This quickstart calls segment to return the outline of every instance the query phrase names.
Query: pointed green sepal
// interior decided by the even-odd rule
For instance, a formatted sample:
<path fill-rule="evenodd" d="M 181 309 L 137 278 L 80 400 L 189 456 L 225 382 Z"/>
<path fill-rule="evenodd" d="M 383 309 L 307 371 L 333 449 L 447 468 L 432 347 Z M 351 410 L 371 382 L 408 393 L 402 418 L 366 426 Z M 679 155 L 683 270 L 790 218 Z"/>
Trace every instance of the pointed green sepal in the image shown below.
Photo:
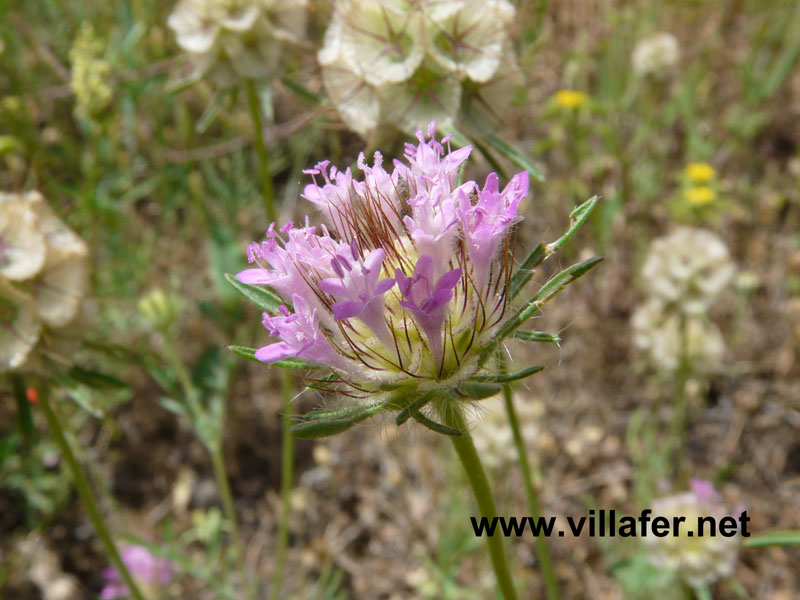
<path fill-rule="evenodd" d="M 304 439 L 313 439 L 332 436 L 347 430 L 384 409 L 384 404 L 380 403 L 366 406 L 356 405 L 336 410 L 325 410 L 313 411 L 303 416 L 301 421 L 292 427 L 292 431 L 297 438 Z"/>
<path fill-rule="evenodd" d="M 508 383 L 529 377 L 544 370 L 545 367 L 540 365 L 535 365 L 523 370 L 513 373 L 505 375 L 495 376 L 477 377 L 472 381 L 476 381 L 486 383 L 494 383 L 499 384 L 504 383 Z"/>
<path fill-rule="evenodd" d="M 475 400 L 482 400 L 498 394 L 502 390 L 501 386 L 494 383 L 490 383 L 477 381 L 466 381 L 461 383 L 457 389 L 461 394 Z"/>
<path fill-rule="evenodd" d="M 526 341 L 545 343 L 553 343 L 559 346 L 562 340 L 558 334 L 552 334 L 547 332 L 533 331 L 522 331 L 516 330 L 512 337 Z"/>
<path fill-rule="evenodd" d="M 412 410 L 411 415 L 417 422 L 435 432 L 453 437 L 461 436 L 462 432 L 458 430 L 434 421 L 425 416 L 418 410 Z"/>
<path fill-rule="evenodd" d="M 596 195 L 577 207 L 570 213 L 570 226 L 566 233 L 553 243 L 548 246 L 551 254 L 559 250 L 575 233 L 585 222 L 595 207 L 600 197 Z"/>
<path fill-rule="evenodd" d="M 533 270 L 570 240 L 577 230 L 582 226 L 593 210 L 599 200 L 599 196 L 594 196 L 574 209 L 570 215 L 570 225 L 567 231 L 557 240 L 550 244 L 538 244 L 523 262 L 511 278 L 509 297 L 514 298 L 530 280 L 533 274 Z"/>
<path fill-rule="evenodd" d="M 433 399 L 434 395 L 430 393 L 424 394 L 419 398 L 400 411 L 396 417 L 396 425 L 400 426 L 405 423 L 408 419 L 412 417 L 414 411 L 418 411 L 429 402 Z"/>
<path fill-rule="evenodd" d="M 566 287 L 603 261 L 604 257 L 595 257 L 573 265 L 551 278 L 539 291 L 536 295 L 517 311 L 516 315 L 507 321 L 496 336 L 494 346 L 501 340 L 510 335 L 527 320 L 537 312 L 549 301 Z"/>
<path fill-rule="evenodd" d="M 279 296 L 261 287 L 243 283 L 234 276 L 226 272 L 225 278 L 237 291 L 260 310 L 275 315 L 279 314 L 279 307 L 286 304 Z"/>
<path fill-rule="evenodd" d="M 546 245 L 539 243 L 529 254 L 522 263 L 512 277 L 509 286 L 509 296 L 513 299 L 531 279 L 533 275 L 533 270 L 543 262 L 549 255 Z"/>

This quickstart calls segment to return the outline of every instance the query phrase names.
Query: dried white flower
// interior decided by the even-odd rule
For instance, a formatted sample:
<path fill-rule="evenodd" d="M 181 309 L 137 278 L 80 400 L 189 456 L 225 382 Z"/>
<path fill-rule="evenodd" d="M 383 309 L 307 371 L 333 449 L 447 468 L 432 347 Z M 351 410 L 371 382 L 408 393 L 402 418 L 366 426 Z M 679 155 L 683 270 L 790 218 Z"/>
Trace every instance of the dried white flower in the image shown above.
<path fill-rule="evenodd" d="M 651 532 L 643 539 L 649 551 L 649 560 L 657 567 L 676 572 L 685 582 L 694 587 L 703 587 L 732 574 L 737 561 L 740 542 L 739 536 L 725 537 L 717 531 L 715 536 L 709 535 L 709 524 L 705 524 L 701 536 L 698 524 L 698 517 L 713 517 L 718 528 L 720 519 L 730 515 L 709 481 L 692 480 L 692 491 L 660 499 L 653 502 L 652 509 L 654 515 L 667 517 L 671 524 L 673 517 L 685 517 L 677 536 L 671 534 L 664 537 L 657 537 Z"/>
<path fill-rule="evenodd" d="M 678 61 L 680 52 L 677 39 L 671 33 L 659 32 L 651 35 L 639 41 L 632 54 L 631 59 L 634 72 L 640 76 L 646 76 L 663 77 Z"/>
<path fill-rule="evenodd" d="M 444 6 L 433 3 L 434 8 L 428 9 L 426 27 L 429 54 L 440 67 L 455 74 L 461 79 L 468 78 L 476 82 L 482 83 L 490 80 L 507 56 L 508 29 L 515 16 L 514 6 L 505 0 L 466 0 L 462 2 L 444 3 Z"/>
<path fill-rule="evenodd" d="M 35 276 L 41 269 L 45 261 L 45 246 L 43 234 L 37 229 L 36 216 L 32 210 L 29 202 L 21 195 L 0 193 L 0 277 L 12 280 L 24 280 Z"/>
<path fill-rule="evenodd" d="M 62 328 L 74 321 L 88 287 L 88 249 L 84 241 L 65 225 L 47 205 L 40 193 L 31 192 L 24 194 L 0 194 L 0 248 L 0 282 L 0 336 L 0 370 L 13 369 L 22 365 L 39 338 L 42 327 Z"/>
<path fill-rule="evenodd" d="M 180 0 L 167 22 L 169 27 L 175 31 L 178 44 L 190 57 L 199 75 L 209 77 L 221 85 L 232 85 L 241 79 L 254 79 L 274 76 L 280 61 L 283 42 L 300 40 L 305 26 L 305 0 Z"/>
<path fill-rule="evenodd" d="M 332 20 L 318 57 L 329 96 L 348 126 L 364 137 L 381 125 L 389 125 L 410 132 L 425 128 L 432 119 L 446 129 L 462 108 L 462 98 L 469 98 L 467 109 L 476 108 L 483 119 L 490 116 L 496 124 L 498 114 L 508 105 L 515 85 L 519 84 L 521 78 L 510 47 L 508 30 L 516 11 L 507 0 L 449 0 L 442 2 L 410 2 L 406 0 L 340 0 L 335 4 Z"/>
<path fill-rule="evenodd" d="M 41 323 L 38 317 L 35 303 L 32 297 L 17 290 L 7 281 L 0 277 L 0 372 L 17 368 L 23 363 L 39 338 L 41 330 Z"/>
<path fill-rule="evenodd" d="M 719 237 L 707 230 L 681 226 L 669 235 L 658 239 L 652 243 L 649 254 L 642 268 L 642 274 L 651 296 L 661 299 L 670 309 L 674 307 L 687 314 L 704 314 L 730 284 L 735 274 L 736 269 L 730 258 L 727 246 Z"/>
<path fill-rule="evenodd" d="M 637 349 L 647 353 L 650 360 L 659 370 L 673 371 L 679 368 L 682 352 L 686 352 L 687 359 L 694 373 L 703 374 L 711 374 L 719 371 L 723 362 L 725 345 L 719 329 L 702 316 L 681 315 L 667 309 L 659 299 L 650 299 L 636 310 L 632 316 L 633 342 Z M 685 337 L 681 324 L 684 319 Z"/>

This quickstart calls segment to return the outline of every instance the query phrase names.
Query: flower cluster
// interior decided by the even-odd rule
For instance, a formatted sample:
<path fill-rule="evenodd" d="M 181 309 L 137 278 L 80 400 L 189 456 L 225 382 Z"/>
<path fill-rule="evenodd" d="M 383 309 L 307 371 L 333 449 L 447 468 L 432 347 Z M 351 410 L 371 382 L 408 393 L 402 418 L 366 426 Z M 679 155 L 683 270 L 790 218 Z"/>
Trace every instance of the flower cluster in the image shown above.
<path fill-rule="evenodd" d="M 732 281 L 735 271 L 726 244 L 714 234 L 706 230 L 681 226 L 669 235 L 654 241 L 642 270 L 650 297 L 632 316 L 635 346 L 649 353 L 654 364 L 667 371 L 677 369 L 683 351 L 695 372 L 711 372 L 719 368 L 724 350 L 723 338 L 716 326 L 708 321 L 707 314 Z"/>
<path fill-rule="evenodd" d="M 649 535 L 642 538 L 649 550 L 649 560 L 657 567 L 674 572 L 692 587 L 704 587 L 723 577 L 731 575 L 736 565 L 740 541 L 738 536 L 728 537 L 719 535 L 711 536 L 706 529 L 701 536 L 698 527 L 698 517 L 712 517 L 718 525 L 719 520 L 730 515 L 710 482 L 696 479 L 691 481 L 691 491 L 685 493 L 656 500 L 652 505 L 653 514 L 667 517 L 671 523 L 674 517 L 685 517 L 678 534 L 661 537 Z"/>
<path fill-rule="evenodd" d="M 408 132 L 423 128 L 434 118 L 446 127 L 461 109 L 472 118 L 496 121 L 511 99 L 514 89 L 521 85 L 522 76 L 511 51 L 508 30 L 515 16 L 515 8 L 506 0 L 455 0 L 447 2 L 409 2 L 405 0 L 338 0 L 335 5 L 333 16 L 318 57 L 326 89 L 344 121 L 352 129 L 364 137 L 381 125 L 391 125 Z"/>
<path fill-rule="evenodd" d="M 87 286 L 88 272 L 88 250 L 86 244 L 55 215 L 38 192 L 32 192 L 25 194 L 0 194 L 0 326 L 0 371 L 18 368 L 23 364 L 43 333 L 43 328 L 64 328 L 76 318 Z"/>
<path fill-rule="evenodd" d="M 257 267 L 238 273 L 243 283 L 269 285 L 292 303 L 293 311 L 282 305 L 278 314 L 264 314 L 264 327 L 281 341 L 259 349 L 255 358 L 268 363 L 296 356 L 331 368 L 349 385 L 350 393 L 368 395 L 405 383 L 419 389 L 453 387 L 479 369 L 476 351 L 488 342 L 506 315 L 506 290 L 510 274 L 508 235 L 517 219 L 518 206 L 529 190 L 527 171 L 516 175 L 502 191 L 496 174 L 490 174 L 482 188 L 472 180 L 458 186 L 458 170 L 471 152 L 469 147 L 446 153 L 447 140 L 434 141 L 432 125 L 427 142 L 419 131 L 419 146 L 406 145 L 406 164 L 396 161 L 391 174 L 383 168 L 381 155 L 376 153 L 373 167 L 366 164 L 362 154 L 357 164 L 364 174 L 362 181 L 323 162 L 309 172 L 318 181 L 306 187 L 302 196 L 322 210 L 328 225 L 295 227 L 291 222 L 280 228 L 271 224 L 265 241 L 248 246 L 248 258 Z"/>
<path fill-rule="evenodd" d="M 172 579 L 174 567 L 172 563 L 167 559 L 155 557 L 145 546 L 129 546 L 121 551 L 120 555 L 124 563 L 137 583 L 141 585 L 147 597 L 159 597 L 158 591 L 168 585 Z M 103 571 L 104 586 L 100 594 L 101 600 L 113 600 L 130 598 L 130 593 L 119 572 L 115 567 L 109 567 Z"/>
<path fill-rule="evenodd" d="M 280 62 L 282 48 L 287 42 L 294 43 L 301 39 L 305 28 L 306 6 L 305 0 L 180 0 L 168 20 L 169 27 L 174 30 L 179 46 L 189 55 L 198 75 L 207 76 L 221 86 L 231 86 L 243 79 L 259 79 L 272 77 L 276 72 Z"/>
<path fill-rule="evenodd" d="M 631 61 L 634 73 L 639 76 L 644 77 L 664 78 L 676 64 L 680 55 L 678 41 L 672 34 L 664 32 L 658 32 L 640 40 L 635 47 L 631 57 Z"/>
<path fill-rule="evenodd" d="M 684 171 L 685 180 L 684 197 L 690 205 L 696 207 L 708 205 L 713 202 L 716 197 L 716 193 L 714 185 L 716 180 L 716 171 L 712 166 L 706 163 L 689 163 L 686 167 Z"/>

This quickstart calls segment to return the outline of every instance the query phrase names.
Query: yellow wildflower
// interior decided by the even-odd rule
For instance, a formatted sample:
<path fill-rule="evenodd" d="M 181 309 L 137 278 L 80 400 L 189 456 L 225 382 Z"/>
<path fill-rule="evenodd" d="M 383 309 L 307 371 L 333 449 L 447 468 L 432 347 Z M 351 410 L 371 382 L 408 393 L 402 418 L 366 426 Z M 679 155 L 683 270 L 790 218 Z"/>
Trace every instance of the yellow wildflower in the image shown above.
<path fill-rule="evenodd" d="M 706 205 L 712 202 L 715 198 L 715 192 L 710 186 L 698 186 L 687 188 L 684 193 L 684 196 L 689 203 L 696 206 Z"/>
<path fill-rule="evenodd" d="M 561 107 L 571 109 L 577 108 L 586 102 L 590 97 L 584 92 L 574 90 L 564 89 L 559 91 L 555 95 L 555 102 Z"/>
<path fill-rule="evenodd" d="M 689 163 L 685 169 L 685 175 L 693 184 L 700 184 L 707 183 L 714 179 L 716 175 L 715 169 L 709 163 Z"/>

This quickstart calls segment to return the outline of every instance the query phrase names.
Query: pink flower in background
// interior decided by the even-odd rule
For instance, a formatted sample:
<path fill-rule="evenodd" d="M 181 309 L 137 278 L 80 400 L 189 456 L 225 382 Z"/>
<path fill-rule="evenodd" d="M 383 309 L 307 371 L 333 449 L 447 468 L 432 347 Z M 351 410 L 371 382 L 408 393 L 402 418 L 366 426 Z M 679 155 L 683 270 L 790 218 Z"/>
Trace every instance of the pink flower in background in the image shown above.
<path fill-rule="evenodd" d="M 131 574 L 144 589 L 154 591 L 169 584 L 173 576 L 173 564 L 167 559 L 154 556 L 146 547 L 134 545 L 128 547 L 121 551 L 121 557 Z M 116 567 L 109 567 L 103 571 L 104 585 L 100 595 L 101 600 L 113 600 L 129 598 L 130 593 Z"/>

